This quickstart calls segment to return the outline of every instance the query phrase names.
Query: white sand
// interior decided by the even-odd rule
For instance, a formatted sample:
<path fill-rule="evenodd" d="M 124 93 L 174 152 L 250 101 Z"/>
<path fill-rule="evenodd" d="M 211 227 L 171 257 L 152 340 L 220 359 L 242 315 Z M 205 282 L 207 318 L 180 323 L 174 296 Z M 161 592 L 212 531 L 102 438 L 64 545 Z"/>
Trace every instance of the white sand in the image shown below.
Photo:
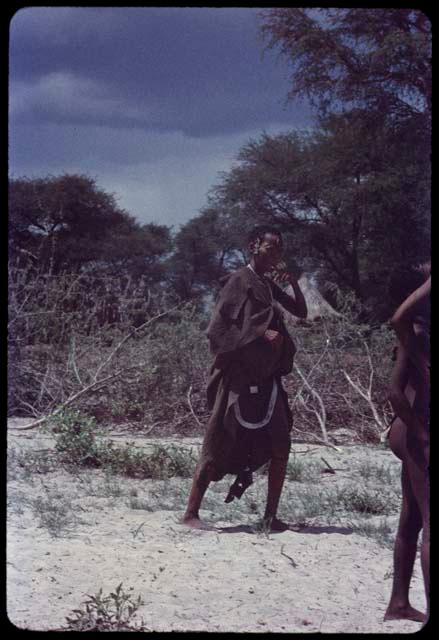
<path fill-rule="evenodd" d="M 119 583 L 136 598 L 140 594 L 145 602 L 138 614 L 149 629 L 155 631 L 263 632 L 412 633 L 421 629 L 420 623 L 405 621 L 382 622 L 391 589 L 392 550 L 379 546 L 374 540 L 351 533 L 345 526 L 319 526 L 267 535 L 256 533 L 247 523 L 216 520 L 213 531 L 191 530 L 179 524 L 189 483 L 185 481 L 179 509 L 150 511 L 130 508 L 129 493 L 119 498 L 79 490 L 87 481 L 89 489 L 99 476 L 102 488 L 103 476 L 99 471 L 86 472 L 82 478 L 71 479 L 63 470 L 50 474 L 14 479 L 9 484 L 10 505 L 7 548 L 7 611 L 12 623 L 21 629 L 50 630 L 65 626 L 65 618 L 85 600 L 85 594 L 96 594 L 102 587 L 104 595 L 114 590 Z M 69 532 L 54 538 L 39 522 L 26 502 L 50 484 L 50 491 L 56 490 L 71 500 L 80 519 Z M 16 448 L 42 449 L 49 441 L 33 432 L 11 432 L 10 443 Z M 424 611 L 425 601 L 418 559 L 411 591 L 412 605 Z M 397 463 L 390 452 L 380 450 L 380 458 Z M 327 448 L 322 455 L 333 465 L 335 458 Z M 152 484 L 145 480 L 132 482 L 138 489 Z M 356 455 L 370 455 L 370 450 L 355 447 Z M 23 497 L 21 509 L 16 496 Z M 336 482 L 335 475 L 327 479 Z"/>

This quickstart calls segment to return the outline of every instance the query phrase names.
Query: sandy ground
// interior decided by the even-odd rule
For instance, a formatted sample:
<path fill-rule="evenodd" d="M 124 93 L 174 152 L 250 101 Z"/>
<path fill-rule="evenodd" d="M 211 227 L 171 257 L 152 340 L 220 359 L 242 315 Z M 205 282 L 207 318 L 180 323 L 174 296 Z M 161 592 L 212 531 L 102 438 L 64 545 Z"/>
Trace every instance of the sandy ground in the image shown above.
<path fill-rule="evenodd" d="M 206 508 L 202 515 L 213 523 L 214 529 L 209 531 L 187 529 L 179 523 L 185 504 L 190 480 L 151 481 L 125 480 L 119 485 L 98 471 L 87 471 L 76 477 L 59 470 L 52 473 L 13 478 L 8 485 L 9 508 L 7 534 L 7 608 L 9 620 L 19 629 L 48 630 L 64 627 L 66 617 L 85 600 L 85 594 L 96 594 L 101 587 L 106 595 L 120 584 L 135 597 L 140 594 L 145 602 L 137 615 L 151 631 L 374 633 L 413 633 L 421 628 L 420 623 L 409 621 L 382 621 L 391 588 L 392 550 L 381 546 L 372 539 L 357 535 L 344 523 L 328 526 L 316 525 L 269 535 L 259 533 L 246 521 L 232 521 Z M 28 504 L 43 490 L 63 496 L 74 508 L 76 522 L 55 538 L 39 521 Z M 344 448 L 342 465 L 338 453 L 327 449 L 314 448 L 312 452 L 340 469 L 336 475 L 322 475 L 322 482 L 338 482 L 343 470 L 351 467 L 353 456 L 371 456 L 370 448 Z M 38 433 L 9 431 L 9 448 L 39 450 L 50 447 L 50 438 Z M 425 601 L 418 558 L 411 590 L 412 605 L 424 611 Z M 261 476 L 248 491 L 251 499 L 263 501 L 266 480 Z M 151 495 L 160 496 L 154 508 L 133 508 L 132 498 L 151 500 Z M 375 453 L 381 460 L 397 465 L 390 451 L 380 450 Z M 195 440 L 186 442 L 187 446 L 199 444 Z M 294 445 L 296 450 L 303 450 L 305 445 Z M 229 487 L 230 479 L 222 486 Z"/>

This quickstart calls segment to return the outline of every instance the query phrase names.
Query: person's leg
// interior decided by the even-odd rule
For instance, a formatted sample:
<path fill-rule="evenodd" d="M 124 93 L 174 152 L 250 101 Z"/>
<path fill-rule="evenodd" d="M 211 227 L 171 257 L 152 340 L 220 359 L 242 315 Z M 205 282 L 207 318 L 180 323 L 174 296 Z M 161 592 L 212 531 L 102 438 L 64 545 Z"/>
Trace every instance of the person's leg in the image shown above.
<path fill-rule="evenodd" d="M 269 467 L 268 478 L 268 486 L 266 507 L 263 520 L 269 526 L 272 531 L 282 531 L 287 529 L 288 525 L 280 520 L 276 517 L 279 502 L 285 478 L 288 460 L 288 456 L 284 457 L 272 457 Z"/>
<path fill-rule="evenodd" d="M 288 525 L 277 518 L 277 511 L 285 479 L 291 445 L 290 430 L 288 419 L 282 398 L 278 396 L 277 402 L 272 419 L 271 451 L 272 455 L 269 466 L 267 499 L 263 522 L 268 524 L 272 531 L 283 531 L 287 529 Z"/>
<path fill-rule="evenodd" d="M 427 607 L 426 616 L 426 620 L 428 620 L 430 612 L 430 570 L 429 572 L 430 564 L 430 519 L 428 514 L 423 523 L 421 550 L 421 563 L 423 575 Z"/>
<path fill-rule="evenodd" d="M 430 581 L 429 569 L 430 563 L 430 492 L 429 469 L 429 431 L 427 425 L 421 434 L 410 434 L 407 438 L 407 466 L 412 489 L 421 513 L 422 521 L 421 564 L 423 575 L 427 607 L 427 618 L 429 614 L 430 597 L 429 599 Z"/>
<path fill-rule="evenodd" d="M 398 529 L 394 547 L 394 568 L 392 594 L 383 620 L 404 619 L 409 619 L 421 622 L 425 620 L 425 615 L 411 606 L 409 602 L 409 590 L 416 554 L 418 537 L 422 526 L 422 516 L 413 491 L 406 464 L 404 461 L 401 476 L 403 498 Z"/>
<path fill-rule="evenodd" d="M 181 523 L 193 528 L 208 528 L 208 526 L 200 520 L 199 514 L 199 510 L 204 496 L 210 483 L 215 476 L 213 464 L 209 463 L 207 464 L 200 464 L 197 469 L 194 476 L 190 493 L 186 510 Z"/>

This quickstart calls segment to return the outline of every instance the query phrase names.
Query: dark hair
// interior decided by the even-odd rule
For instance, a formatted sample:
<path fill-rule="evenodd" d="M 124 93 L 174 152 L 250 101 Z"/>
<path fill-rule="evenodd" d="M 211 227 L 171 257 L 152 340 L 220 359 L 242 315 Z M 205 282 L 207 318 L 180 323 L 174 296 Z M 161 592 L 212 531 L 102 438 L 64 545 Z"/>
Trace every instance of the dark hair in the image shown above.
<path fill-rule="evenodd" d="M 253 228 L 248 235 L 248 244 L 252 243 L 259 239 L 262 240 L 267 233 L 278 236 L 282 242 L 282 234 L 278 229 L 273 226 L 269 225 L 260 225 Z"/>

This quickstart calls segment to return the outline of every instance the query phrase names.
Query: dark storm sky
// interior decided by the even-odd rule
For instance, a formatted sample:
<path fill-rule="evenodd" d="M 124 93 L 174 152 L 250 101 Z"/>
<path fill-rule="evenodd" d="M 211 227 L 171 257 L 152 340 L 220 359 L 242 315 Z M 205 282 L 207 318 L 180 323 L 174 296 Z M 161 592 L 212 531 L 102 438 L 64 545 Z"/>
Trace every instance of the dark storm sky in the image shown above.
<path fill-rule="evenodd" d="M 272 133 L 309 126 L 312 122 L 305 104 L 285 104 L 290 82 L 288 66 L 273 51 L 265 52 L 259 29 L 261 9 L 238 8 L 131 8 L 35 7 L 20 10 L 13 18 L 10 27 L 9 88 L 9 172 L 12 177 L 57 175 L 63 173 L 85 173 L 96 179 L 98 186 L 116 195 L 119 204 L 141 222 L 153 221 L 177 227 L 198 213 L 205 203 L 208 189 L 219 180 L 219 172 L 229 170 L 241 146 L 264 132 Z"/>

